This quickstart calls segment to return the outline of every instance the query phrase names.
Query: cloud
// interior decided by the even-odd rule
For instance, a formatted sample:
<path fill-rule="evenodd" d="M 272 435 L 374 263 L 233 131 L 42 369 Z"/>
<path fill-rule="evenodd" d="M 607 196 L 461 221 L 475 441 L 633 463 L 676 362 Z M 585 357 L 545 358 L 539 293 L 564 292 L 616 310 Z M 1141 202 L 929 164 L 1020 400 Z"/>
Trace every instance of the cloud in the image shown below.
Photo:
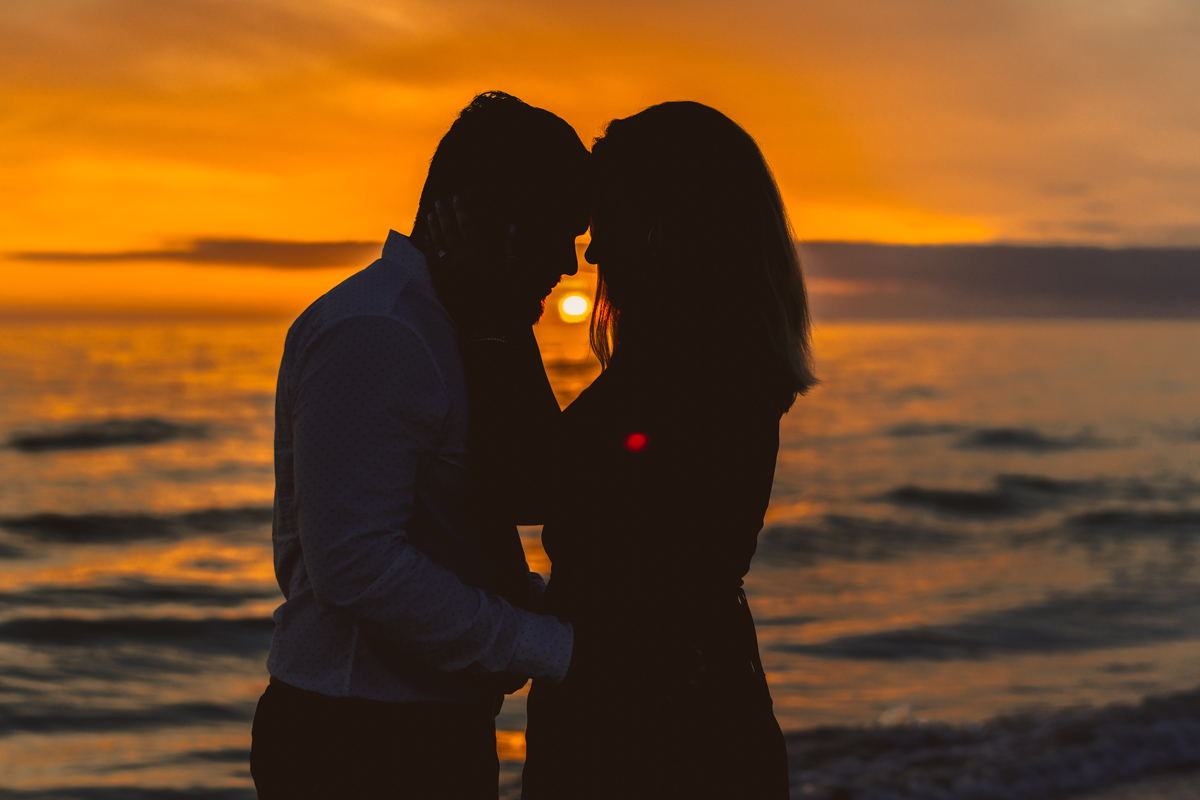
<path fill-rule="evenodd" d="M 153 250 L 136 250 L 105 252 L 71 251 L 31 251 L 8 254 L 13 260 L 67 263 L 90 262 L 100 263 L 111 262 L 165 261 L 212 265 L 261 266 L 291 269 L 325 268 L 361 265 L 378 256 L 382 246 L 380 242 L 350 241 L 322 242 L 304 242 L 257 239 L 197 239 L 182 248 Z"/>
<path fill-rule="evenodd" d="M 934 245 L 914 246 L 832 242 L 812 242 L 799 245 L 806 273 L 811 279 L 814 311 L 820 317 L 888 317 L 901 318 L 1010 316 L 1103 317 L 1200 317 L 1200 249 L 1063 247 L 988 245 Z M 826 285 L 855 287 L 855 291 L 822 291 Z"/>

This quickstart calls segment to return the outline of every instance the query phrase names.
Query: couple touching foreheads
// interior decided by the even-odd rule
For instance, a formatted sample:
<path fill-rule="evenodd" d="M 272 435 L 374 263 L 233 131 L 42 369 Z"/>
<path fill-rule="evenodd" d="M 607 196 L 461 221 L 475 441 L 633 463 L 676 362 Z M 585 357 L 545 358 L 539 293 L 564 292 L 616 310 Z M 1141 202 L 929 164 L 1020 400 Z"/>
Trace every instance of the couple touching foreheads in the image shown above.
<path fill-rule="evenodd" d="M 566 121 L 503 93 L 486 93 L 464 109 L 434 153 L 411 235 L 389 233 L 381 258 L 319 298 L 294 322 L 286 338 L 276 397 L 274 565 L 283 594 L 268 662 L 271 679 L 255 715 L 251 767 L 260 798 L 497 798 L 495 718 L 503 698 L 531 678 L 523 796 L 529 800 L 592 798 L 788 798 L 787 762 L 742 585 L 770 497 L 782 416 L 813 383 L 806 293 L 790 228 L 775 182 L 753 138 L 720 112 L 693 102 L 664 103 L 610 123 L 590 153 Z M 590 338 L 604 370 L 577 399 L 560 412 L 531 329 L 556 282 L 577 269 L 575 239 L 591 227 L 587 258 L 599 271 Z M 516 527 L 539 524 L 553 574 L 547 585 L 527 567 Z"/>

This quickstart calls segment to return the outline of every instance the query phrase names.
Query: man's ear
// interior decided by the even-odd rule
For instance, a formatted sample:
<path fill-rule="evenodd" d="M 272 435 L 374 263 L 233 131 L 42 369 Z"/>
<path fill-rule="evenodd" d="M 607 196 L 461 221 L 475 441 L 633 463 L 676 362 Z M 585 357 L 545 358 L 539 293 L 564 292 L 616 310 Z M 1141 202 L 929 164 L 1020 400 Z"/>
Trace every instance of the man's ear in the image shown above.
<path fill-rule="evenodd" d="M 511 214 L 493 194 L 482 190 L 474 185 L 466 185 L 460 189 L 458 196 L 463 200 L 467 211 L 471 216 L 482 245 L 498 257 L 504 253 L 507 231 L 512 223 Z"/>

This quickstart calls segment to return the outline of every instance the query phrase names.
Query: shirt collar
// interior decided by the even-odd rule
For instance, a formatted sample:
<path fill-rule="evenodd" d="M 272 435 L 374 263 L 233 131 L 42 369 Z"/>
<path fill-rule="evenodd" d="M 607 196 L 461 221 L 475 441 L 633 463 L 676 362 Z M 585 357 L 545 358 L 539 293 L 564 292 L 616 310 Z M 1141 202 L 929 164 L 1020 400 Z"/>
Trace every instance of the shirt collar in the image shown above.
<path fill-rule="evenodd" d="M 413 245 L 409 238 L 390 229 L 381 254 L 383 260 L 399 267 L 424 286 L 432 289 L 432 280 L 424 254 Z"/>
<path fill-rule="evenodd" d="M 382 252 L 382 256 L 385 260 L 394 261 L 408 260 L 414 254 L 420 255 L 420 252 L 412 244 L 408 237 L 401 234 L 394 230 L 389 230 Z"/>

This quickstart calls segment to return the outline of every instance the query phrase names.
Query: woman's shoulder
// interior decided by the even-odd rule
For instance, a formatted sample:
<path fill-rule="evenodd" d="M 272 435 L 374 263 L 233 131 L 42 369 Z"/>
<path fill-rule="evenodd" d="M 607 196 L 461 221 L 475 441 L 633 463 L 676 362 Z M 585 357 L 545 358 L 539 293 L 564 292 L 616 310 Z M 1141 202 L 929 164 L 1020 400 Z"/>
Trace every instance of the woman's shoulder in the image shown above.
<path fill-rule="evenodd" d="M 567 419 L 622 418 L 631 414 L 687 426 L 703 421 L 707 426 L 715 417 L 738 428 L 775 424 L 791 405 L 794 394 L 771 370 L 756 369 L 754 364 L 681 358 L 628 358 L 616 359 L 563 411 Z"/>

